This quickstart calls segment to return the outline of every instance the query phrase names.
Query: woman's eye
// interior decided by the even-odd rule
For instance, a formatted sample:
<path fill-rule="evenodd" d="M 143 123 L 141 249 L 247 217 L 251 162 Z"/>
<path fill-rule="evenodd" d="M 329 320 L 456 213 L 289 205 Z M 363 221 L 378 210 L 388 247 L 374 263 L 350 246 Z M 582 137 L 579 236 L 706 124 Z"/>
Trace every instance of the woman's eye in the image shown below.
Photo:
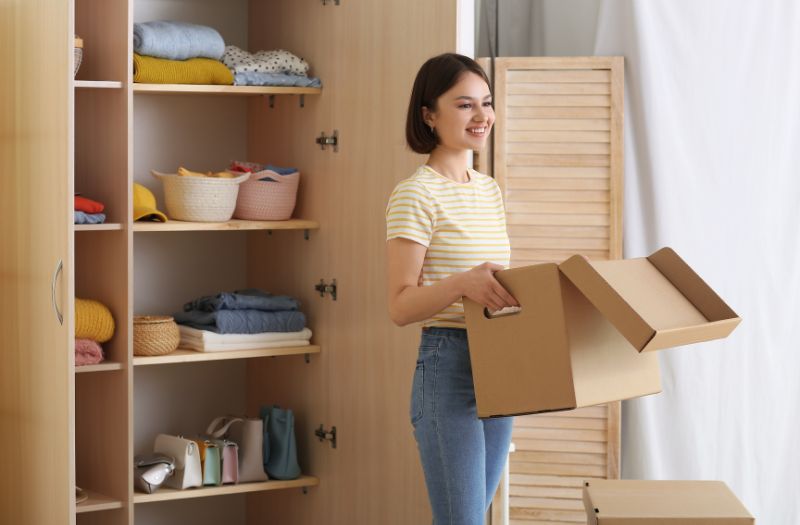
<path fill-rule="evenodd" d="M 464 109 L 468 109 L 472 107 L 472 105 L 470 104 L 463 104 L 459 106 L 459 108 Z"/>
<path fill-rule="evenodd" d="M 492 107 L 492 102 L 484 102 L 483 106 L 486 107 Z"/>

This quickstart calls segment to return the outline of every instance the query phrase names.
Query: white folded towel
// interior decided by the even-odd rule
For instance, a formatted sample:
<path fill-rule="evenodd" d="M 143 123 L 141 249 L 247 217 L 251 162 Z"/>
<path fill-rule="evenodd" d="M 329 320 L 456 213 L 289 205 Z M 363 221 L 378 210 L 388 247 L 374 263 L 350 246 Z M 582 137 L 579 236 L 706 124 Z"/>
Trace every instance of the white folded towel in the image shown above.
<path fill-rule="evenodd" d="M 270 332 L 251 334 L 223 334 L 192 328 L 187 326 L 179 325 L 181 337 L 180 347 L 200 351 L 246 350 L 251 349 L 302 346 L 307 346 L 312 335 L 311 329 L 306 328 L 297 332 Z"/>

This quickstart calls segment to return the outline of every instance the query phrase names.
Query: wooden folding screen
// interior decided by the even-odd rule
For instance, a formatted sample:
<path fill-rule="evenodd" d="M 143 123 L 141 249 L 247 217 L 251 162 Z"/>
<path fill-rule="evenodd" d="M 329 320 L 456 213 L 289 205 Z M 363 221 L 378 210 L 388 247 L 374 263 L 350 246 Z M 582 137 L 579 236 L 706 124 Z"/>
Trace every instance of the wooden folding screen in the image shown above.
<path fill-rule="evenodd" d="M 623 88 L 623 57 L 528 57 L 494 59 L 494 95 L 496 115 L 494 149 L 478 155 L 477 169 L 494 174 L 504 194 L 512 253 L 512 266 L 562 261 L 576 252 L 597 260 L 622 258 Z M 620 426 L 620 403 L 572 411 L 517 417 L 513 434 L 515 452 L 510 455 L 507 520 L 514 525 L 586 523 L 580 488 L 587 478 L 619 478 Z M 496 503 L 493 513 L 492 525 L 504 524 L 506 509 Z M 484 67 L 490 68 L 489 60 L 482 60 Z M 503 493 L 495 501 L 503 501 Z"/>

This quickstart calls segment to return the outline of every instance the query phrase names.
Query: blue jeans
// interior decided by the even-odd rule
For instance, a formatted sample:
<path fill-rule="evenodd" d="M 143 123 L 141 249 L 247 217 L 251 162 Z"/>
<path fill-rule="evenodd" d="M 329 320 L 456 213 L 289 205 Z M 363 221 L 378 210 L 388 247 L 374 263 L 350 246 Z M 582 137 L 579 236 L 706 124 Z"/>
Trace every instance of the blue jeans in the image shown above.
<path fill-rule="evenodd" d="M 446 328 L 429 328 L 423 330 L 413 382 L 410 414 L 424 472 L 435 525 L 484 525 L 484 518 L 499 483 L 508 455 L 513 417 L 478 420 L 466 330 Z"/>

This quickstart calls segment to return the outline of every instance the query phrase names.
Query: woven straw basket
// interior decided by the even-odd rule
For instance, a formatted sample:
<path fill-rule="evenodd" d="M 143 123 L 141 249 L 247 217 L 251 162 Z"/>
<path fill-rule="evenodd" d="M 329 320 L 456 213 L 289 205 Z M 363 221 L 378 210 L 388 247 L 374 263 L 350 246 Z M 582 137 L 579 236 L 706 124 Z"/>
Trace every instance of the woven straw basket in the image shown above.
<path fill-rule="evenodd" d="M 134 316 L 133 333 L 134 355 L 141 356 L 154 356 L 167 354 L 177 349 L 180 341 L 180 334 L 179 329 L 173 318 L 169 316 Z"/>
<path fill-rule="evenodd" d="M 76 36 L 74 39 L 74 76 L 76 76 L 79 68 L 81 64 L 83 53 L 83 46 L 84 44 L 81 38 Z"/>
<path fill-rule="evenodd" d="M 175 174 L 164 174 L 152 169 L 151 174 L 162 181 L 164 189 L 165 203 L 169 218 L 182 221 L 201 222 L 224 222 L 230 220 L 235 210 L 239 185 L 250 177 L 250 172 L 237 177 L 229 179 L 206 177 L 186 177 Z"/>
<path fill-rule="evenodd" d="M 300 175 L 299 171 L 286 175 L 281 175 L 269 170 L 263 170 L 251 175 L 250 179 L 241 185 L 234 214 L 235 218 L 250 220 L 286 220 L 290 219 L 295 206 Z M 262 181 L 258 179 L 269 176 L 274 181 Z"/>

